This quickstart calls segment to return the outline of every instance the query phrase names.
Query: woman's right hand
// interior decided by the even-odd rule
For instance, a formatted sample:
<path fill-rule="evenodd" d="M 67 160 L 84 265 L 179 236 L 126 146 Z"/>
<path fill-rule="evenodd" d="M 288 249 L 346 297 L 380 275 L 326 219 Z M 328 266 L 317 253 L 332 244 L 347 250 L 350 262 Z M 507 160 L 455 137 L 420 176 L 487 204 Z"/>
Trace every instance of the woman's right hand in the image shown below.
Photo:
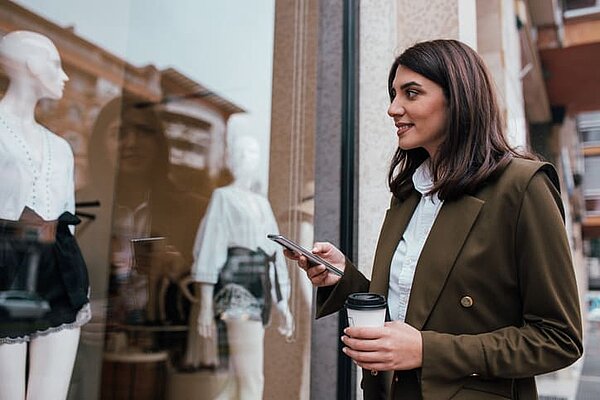
<path fill-rule="evenodd" d="M 306 257 L 285 249 L 284 253 L 287 258 L 297 261 L 300 268 L 304 270 L 314 287 L 322 287 L 331 286 L 337 284 L 341 278 L 340 276 L 328 271 L 324 265 L 310 265 Z M 329 242 L 318 242 L 313 245 L 312 253 L 320 257 L 344 272 L 346 258 L 343 253 Z"/>

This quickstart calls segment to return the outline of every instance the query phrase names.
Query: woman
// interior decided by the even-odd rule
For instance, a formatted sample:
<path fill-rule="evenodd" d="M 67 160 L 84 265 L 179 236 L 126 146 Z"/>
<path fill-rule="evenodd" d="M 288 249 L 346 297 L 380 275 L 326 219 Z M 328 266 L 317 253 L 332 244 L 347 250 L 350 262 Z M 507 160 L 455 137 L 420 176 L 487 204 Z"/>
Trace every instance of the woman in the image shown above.
<path fill-rule="evenodd" d="M 111 100 L 101 109 L 94 125 L 89 145 L 89 153 L 91 185 L 78 193 L 78 200 L 83 201 L 100 200 L 102 207 L 94 224 L 81 238 L 84 251 L 95 253 L 98 260 L 105 260 L 106 248 L 97 250 L 98 236 L 106 236 L 100 229 L 110 229 L 112 212 L 111 253 L 111 277 L 110 290 L 114 292 L 126 288 L 131 291 L 126 294 L 121 292 L 110 307 L 118 321 L 134 323 L 148 319 L 151 323 L 168 318 L 173 322 L 182 322 L 187 316 L 181 315 L 172 304 L 168 304 L 167 315 L 154 303 L 144 311 L 147 281 L 147 274 L 143 276 L 132 270 L 132 254 L 131 239 L 159 236 L 167 238 L 169 245 L 165 268 L 153 272 L 164 272 L 161 277 L 166 275 L 181 276 L 188 272 L 192 259 L 193 235 L 206 206 L 206 201 L 176 186 L 169 176 L 169 147 L 162 122 L 153 107 L 142 100 L 129 95 Z M 105 267 L 98 264 L 98 269 L 104 272 Z"/>
<path fill-rule="evenodd" d="M 387 296 L 391 320 L 382 328 L 347 327 L 342 338 L 345 353 L 366 371 L 362 383 L 366 399 L 537 399 L 534 376 L 571 365 L 582 353 L 580 312 L 576 284 L 564 227 L 557 174 L 552 166 L 511 150 L 505 138 L 502 121 L 488 72 L 479 56 L 469 47 L 452 39 L 418 43 L 399 56 L 392 65 L 388 86 L 391 102 L 388 111 L 397 129 L 398 145 L 388 176 L 392 200 L 381 231 L 370 282 L 330 243 L 316 243 L 313 252 L 346 272 L 342 278 L 328 272 L 322 265 L 308 266 L 306 259 L 286 252 L 287 257 L 296 259 L 318 289 L 317 318 L 339 310 L 349 293 L 370 291 Z"/>

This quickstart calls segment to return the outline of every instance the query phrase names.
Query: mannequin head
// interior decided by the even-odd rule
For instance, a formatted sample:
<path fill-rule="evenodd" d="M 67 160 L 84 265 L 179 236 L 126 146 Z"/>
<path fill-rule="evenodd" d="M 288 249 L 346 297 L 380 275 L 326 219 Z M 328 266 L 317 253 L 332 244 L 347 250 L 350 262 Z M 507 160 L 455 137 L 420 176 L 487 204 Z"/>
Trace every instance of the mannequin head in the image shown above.
<path fill-rule="evenodd" d="M 231 142 L 228 151 L 228 166 L 233 176 L 236 183 L 246 182 L 249 188 L 254 183 L 259 165 L 260 159 L 260 147 L 256 139 L 247 135 L 242 135 L 235 138 Z"/>
<path fill-rule="evenodd" d="M 46 98 L 55 99 L 61 99 L 65 82 L 68 81 L 68 77 L 62 68 L 59 53 L 50 39 L 38 33 L 26 31 L 15 31 L 7 34 L 0 40 L 0 59 L 3 67 L 11 82 L 11 85 L 15 85 L 21 91 L 29 90 L 36 99 Z"/>

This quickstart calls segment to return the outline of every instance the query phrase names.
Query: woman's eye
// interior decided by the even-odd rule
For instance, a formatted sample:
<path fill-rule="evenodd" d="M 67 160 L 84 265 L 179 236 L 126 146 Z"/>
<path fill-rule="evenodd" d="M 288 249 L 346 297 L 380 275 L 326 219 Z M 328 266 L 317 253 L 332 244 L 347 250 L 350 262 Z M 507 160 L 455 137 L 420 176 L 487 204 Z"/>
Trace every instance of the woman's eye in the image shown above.
<path fill-rule="evenodd" d="M 406 92 L 406 96 L 408 99 L 412 99 L 416 97 L 418 94 L 418 92 L 414 90 L 407 90 Z"/>

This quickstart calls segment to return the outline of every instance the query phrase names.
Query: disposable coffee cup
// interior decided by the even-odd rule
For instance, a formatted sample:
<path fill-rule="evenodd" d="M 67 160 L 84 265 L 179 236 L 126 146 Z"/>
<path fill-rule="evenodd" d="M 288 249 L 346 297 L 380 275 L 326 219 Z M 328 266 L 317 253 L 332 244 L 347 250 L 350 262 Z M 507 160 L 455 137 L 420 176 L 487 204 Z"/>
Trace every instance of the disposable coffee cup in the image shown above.
<path fill-rule="evenodd" d="M 384 326 L 387 307 L 387 302 L 385 297 L 381 295 L 373 293 L 355 293 L 348 296 L 345 303 L 345 307 L 347 311 L 349 327 L 380 327 Z"/>

